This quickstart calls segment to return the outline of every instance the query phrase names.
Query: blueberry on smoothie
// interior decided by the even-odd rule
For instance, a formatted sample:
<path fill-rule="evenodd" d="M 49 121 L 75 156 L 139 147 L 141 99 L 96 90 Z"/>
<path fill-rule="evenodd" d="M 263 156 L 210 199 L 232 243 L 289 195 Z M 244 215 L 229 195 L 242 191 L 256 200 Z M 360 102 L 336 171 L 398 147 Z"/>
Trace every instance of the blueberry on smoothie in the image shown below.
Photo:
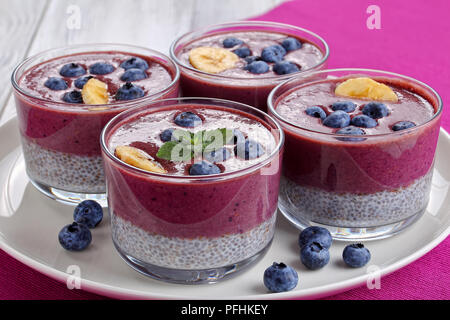
<path fill-rule="evenodd" d="M 265 154 L 265 150 L 261 144 L 253 140 L 246 139 L 244 143 L 238 143 L 235 147 L 235 153 L 238 157 L 246 160 L 250 160 L 258 158 Z"/>
<path fill-rule="evenodd" d="M 90 231 L 88 227 L 82 224 L 78 224 L 77 222 L 73 222 L 73 223 L 62 228 L 62 229 L 59 233 L 58 238 L 61 245 L 64 249 L 71 251 L 79 251 L 83 250 L 90 244 L 92 240 L 92 236 Z"/>
<path fill-rule="evenodd" d="M 248 63 L 246 64 L 251 64 L 253 62 L 257 61 L 261 61 L 261 57 L 259 56 L 248 56 L 244 58 L 246 59 L 244 60 Z"/>
<path fill-rule="evenodd" d="M 226 48 L 231 48 L 235 46 L 239 45 L 243 43 L 243 41 L 234 37 L 231 37 L 224 39 L 222 45 Z"/>
<path fill-rule="evenodd" d="M 305 111 L 307 115 L 324 120 L 326 118 L 326 114 L 324 110 L 321 107 L 317 106 L 313 106 L 306 108 L 306 110 Z"/>
<path fill-rule="evenodd" d="M 288 74 L 300 71 L 299 67 L 295 64 L 291 62 L 287 61 L 277 61 L 273 67 L 273 70 L 276 74 L 281 75 Z"/>
<path fill-rule="evenodd" d="M 232 52 L 234 53 L 241 58 L 246 58 L 246 57 L 251 55 L 251 53 L 250 49 L 246 47 L 242 47 L 235 50 Z"/>
<path fill-rule="evenodd" d="M 351 267 L 356 268 L 361 267 L 367 264 L 371 257 L 370 251 L 366 248 L 365 248 L 363 244 L 359 243 L 357 244 L 351 244 L 346 246 L 343 252 L 343 259 L 346 264 Z"/>
<path fill-rule="evenodd" d="M 245 137 L 244 133 L 243 133 L 238 129 L 233 129 L 233 135 L 232 139 L 234 139 L 228 144 L 233 144 L 235 145 L 239 143 L 245 143 Z"/>
<path fill-rule="evenodd" d="M 339 129 L 339 130 L 336 131 L 337 134 L 354 135 L 352 136 L 364 135 L 366 134 L 365 131 L 358 127 L 350 126 Z M 338 140 L 345 141 L 364 141 L 365 139 L 366 138 L 346 137 L 339 137 Z"/>
<path fill-rule="evenodd" d="M 123 81 L 129 82 L 138 81 L 144 79 L 146 79 L 148 76 L 146 72 L 144 70 L 136 68 L 132 68 L 127 70 L 126 70 L 122 76 L 119 78 Z"/>
<path fill-rule="evenodd" d="M 68 103 L 79 104 L 83 103 L 82 95 L 80 91 L 76 90 L 72 90 L 74 91 L 67 92 L 64 94 L 62 100 Z"/>
<path fill-rule="evenodd" d="M 131 57 L 120 64 L 120 68 L 121 67 L 126 70 L 131 69 L 136 69 L 147 70 L 149 67 L 148 63 L 144 59 L 137 57 Z"/>
<path fill-rule="evenodd" d="M 287 52 L 299 49 L 302 47 L 302 43 L 297 39 L 290 37 L 282 41 L 282 45 L 285 49 Z"/>
<path fill-rule="evenodd" d="M 307 244 L 301 249 L 300 253 L 300 257 L 302 262 L 308 269 L 315 270 L 319 269 L 323 267 L 328 263 L 330 259 L 330 255 L 328 249 L 324 247 L 318 242 L 314 242 Z"/>
<path fill-rule="evenodd" d="M 175 129 L 171 128 L 167 129 L 165 129 L 160 135 L 161 141 L 166 142 L 170 141 L 172 140 L 172 136 L 173 132 Z"/>
<path fill-rule="evenodd" d="M 275 293 L 289 291 L 293 289 L 297 286 L 298 282 L 298 275 L 296 271 L 291 267 L 283 263 L 278 263 L 274 262 L 272 266 L 268 267 L 264 272 L 263 281 L 268 290 Z"/>
<path fill-rule="evenodd" d="M 389 114 L 389 111 L 386 105 L 380 102 L 370 102 L 365 105 L 364 106 L 362 110 L 363 114 L 375 119 L 383 118 Z"/>
<path fill-rule="evenodd" d="M 298 241 L 300 248 L 303 248 L 304 246 L 313 242 L 317 242 L 323 247 L 327 249 L 331 248 L 332 241 L 332 237 L 330 233 L 326 228 L 315 226 L 310 226 L 305 229 L 300 233 Z"/>
<path fill-rule="evenodd" d="M 186 127 L 193 128 L 202 124 L 202 119 L 196 114 L 192 112 L 189 111 L 180 113 L 175 117 L 174 122 L 178 125 L 182 127 Z"/>
<path fill-rule="evenodd" d="M 71 63 L 64 65 L 60 70 L 60 75 L 66 77 L 77 77 L 85 74 L 86 72 L 86 70 L 80 65 L 76 63 Z"/>
<path fill-rule="evenodd" d="M 351 121 L 351 123 L 353 126 L 366 128 L 373 128 L 377 126 L 378 124 L 376 120 L 366 115 L 356 115 Z"/>
<path fill-rule="evenodd" d="M 140 87 L 136 86 L 129 82 L 127 82 L 127 83 L 120 87 L 117 92 L 115 96 L 115 99 L 120 101 L 125 100 L 131 100 L 139 98 L 144 96 L 145 94 L 143 90 Z"/>
<path fill-rule="evenodd" d="M 97 62 L 90 66 L 89 69 L 90 73 L 97 75 L 103 75 L 108 74 L 114 71 L 114 66 L 108 63 L 102 62 Z"/>
<path fill-rule="evenodd" d="M 85 225 L 89 228 L 94 228 L 102 221 L 103 217 L 103 211 L 101 206 L 98 202 L 91 200 L 84 200 L 75 207 L 73 217 L 75 222 Z"/>
<path fill-rule="evenodd" d="M 392 130 L 395 131 L 399 131 L 414 127 L 416 124 L 410 121 L 401 121 L 396 123 L 392 126 Z"/>
<path fill-rule="evenodd" d="M 269 71 L 269 66 L 266 62 L 262 61 L 256 61 L 249 63 L 244 69 L 249 71 L 250 72 L 256 74 L 260 74 L 265 73 Z"/>
<path fill-rule="evenodd" d="M 349 114 L 344 111 L 340 110 L 339 110 L 332 113 L 326 117 L 323 121 L 323 125 L 333 128 L 341 128 L 345 127 L 349 125 L 351 120 Z"/>
<path fill-rule="evenodd" d="M 79 88 L 77 89 L 82 89 L 85 84 L 92 78 L 94 77 L 92 76 L 84 76 L 86 77 L 81 77 L 76 79 L 74 82 L 75 87 Z"/>
<path fill-rule="evenodd" d="M 221 162 L 225 161 L 231 157 L 231 153 L 227 148 L 223 148 L 223 147 L 216 150 L 214 150 L 205 154 L 204 153 L 204 158 L 208 161 L 212 163 Z"/>
<path fill-rule="evenodd" d="M 263 49 L 261 55 L 262 60 L 263 60 L 270 63 L 281 61 L 286 54 L 286 51 L 282 46 L 278 45 L 273 45 Z"/>
<path fill-rule="evenodd" d="M 67 83 L 64 79 L 56 77 L 50 77 L 45 81 L 44 86 L 52 90 L 64 90 L 68 88 L 68 84 Z"/>
<path fill-rule="evenodd" d="M 351 101 L 337 101 L 339 102 L 335 102 L 331 105 L 331 109 L 334 111 L 336 111 L 341 110 L 346 112 L 349 113 L 353 112 L 356 108 L 356 104 Z"/>
<path fill-rule="evenodd" d="M 190 175 L 208 175 L 217 174 L 221 173 L 221 172 L 220 168 L 216 165 L 212 163 L 205 161 L 201 161 L 195 163 L 190 167 L 189 172 Z"/>

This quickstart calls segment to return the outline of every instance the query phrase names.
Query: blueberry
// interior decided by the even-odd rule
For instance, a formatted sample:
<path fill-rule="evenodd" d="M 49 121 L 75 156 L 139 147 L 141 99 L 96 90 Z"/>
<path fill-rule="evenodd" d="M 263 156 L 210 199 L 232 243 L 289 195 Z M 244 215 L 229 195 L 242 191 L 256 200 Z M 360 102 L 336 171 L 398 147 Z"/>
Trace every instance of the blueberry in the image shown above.
<path fill-rule="evenodd" d="M 197 162 L 192 165 L 189 170 L 189 174 L 192 175 L 206 175 L 217 174 L 221 173 L 221 171 L 219 167 L 212 163 L 205 161 L 200 161 L 202 162 Z"/>
<path fill-rule="evenodd" d="M 350 118 L 349 114 L 341 110 L 337 110 L 339 111 L 335 111 L 329 115 L 323 120 L 323 124 L 328 127 L 337 128 L 342 128 L 348 126 L 350 123 Z"/>
<path fill-rule="evenodd" d="M 300 248 L 303 248 L 304 246 L 313 242 L 317 242 L 323 247 L 327 249 L 331 248 L 332 241 L 332 237 L 330 233 L 326 228 L 315 226 L 310 226 L 305 229 L 300 233 L 298 241 Z"/>
<path fill-rule="evenodd" d="M 117 100 L 131 100 L 139 98 L 144 96 L 145 94 L 143 90 L 140 87 L 136 86 L 129 82 L 128 82 L 121 87 L 120 87 L 116 93 L 115 98 Z"/>
<path fill-rule="evenodd" d="M 176 129 L 170 128 L 165 130 L 160 134 L 161 141 L 166 142 L 171 141 L 172 139 L 172 137 L 173 131 Z"/>
<path fill-rule="evenodd" d="M 265 154 L 265 150 L 261 144 L 253 140 L 246 139 L 244 143 L 238 143 L 235 147 L 235 154 L 240 158 L 247 160 L 255 159 L 260 157 Z"/>
<path fill-rule="evenodd" d="M 56 77 L 50 77 L 45 81 L 44 85 L 48 88 L 52 90 L 64 90 L 68 88 L 68 84 L 67 83 L 64 79 Z"/>
<path fill-rule="evenodd" d="M 205 154 L 204 153 L 204 158 L 208 161 L 213 163 L 217 162 L 221 162 L 225 161 L 231 157 L 231 152 L 226 148 L 219 148 L 218 150 L 214 150 Z"/>
<path fill-rule="evenodd" d="M 84 76 L 86 77 L 81 77 L 75 80 L 74 83 L 75 87 L 82 89 L 85 84 L 92 78 L 94 77 L 92 76 Z"/>
<path fill-rule="evenodd" d="M 349 113 L 353 112 L 356 108 L 356 104 L 350 101 L 337 101 L 339 102 L 334 102 L 331 107 L 333 111 L 336 111 L 341 110 L 346 112 Z"/>
<path fill-rule="evenodd" d="M 148 63 L 144 59 L 137 57 L 132 57 L 128 59 L 121 63 L 120 67 L 121 67 L 126 70 L 131 69 L 136 69 L 147 70 L 149 67 Z"/>
<path fill-rule="evenodd" d="M 403 130 L 416 126 L 416 124 L 410 121 L 401 121 L 396 123 L 392 126 L 392 130 L 394 131 L 398 131 Z"/>
<path fill-rule="evenodd" d="M 261 57 L 259 56 L 247 56 L 246 58 L 245 56 L 245 61 L 249 64 L 255 61 L 261 61 Z"/>
<path fill-rule="evenodd" d="M 347 126 L 349 127 L 342 128 L 335 132 L 338 134 L 355 135 L 365 135 L 365 131 L 360 128 L 352 126 Z M 352 138 L 343 137 L 339 137 L 338 140 L 345 141 L 363 141 L 366 139 L 364 138 L 356 138 L 350 137 Z"/>
<path fill-rule="evenodd" d="M 293 289 L 297 286 L 298 282 L 298 275 L 296 271 L 291 267 L 283 263 L 278 263 L 274 262 L 273 265 L 267 268 L 264 273 L 263 281 L 265 286 L 272 292 L 280 292 L 289 291 Z"/>
<path fill-rule="evenodd" d="M 66 77 L 77 77 L 85 74 L 87 72 L 86 71 L 81 65 L 74 63 L 70 63 L 63 66 L 60 71 L 60 75 Z"/>
<path fill-rule="evenodd" d="M 196 114 L 192 112 L 188 111 L 180 113 L 175 117 L 174 122 L 178 125 L 182 127 L 188 127 L 192 128 L 198 126 L 202 124 L 202 119 Z"/>
<path fill-rule="evenodd" d="M 77 222 L 73 222 L 73 223 L 62 228 L 62 229 L 59 233 L 58 238 L 60 243 L 64 249 L 72 251 L 79 251 L 83 250 L 90 244 L 92 240 L 92 236 L 90 231 L 88 227 L 82 224 L 78 224 Z"/>
<path fill-rule="evenodd" d="M 102 221 L 103 217 L 103 211 L 101 205 L 95 201 L 91 200 L 84 200 L 75 207 L 73 217 L 75 222 L 86 225 L 89 228 L 94 228 Z"/>
<path fill-rule="evenodd" d="M 68 103 L 79 104 L 83 103 L 82 95 L 80 91 L 76 90 L 72 90 L 74 91 L 66 92 L 63 96 L 62 100 Z"/>
<path fill-rule="evenodd" d="M 388 115 L 389 111 L 386 105 L 382 103 L 378 102 L 370 102 L 363 106 L 362 113 L 374 119 L 377 119 L 382 118 Z"/>
<path fill-rule="evenodd" d="M 89 67 L 90 73 L 98 75 L 103 75 L 108 74 L 114 71 L 114 66 L 108 63 L 102 62 L 98 62 L 96 63 L 95 63 Z"/>
<path fill-rule="evenodd" d="M 243 41 L 234 37 L 230 37 L 223 40 L 223 46 L 226 48 L 231 48 L 237 45 L 239 45 L 243 43 Z"/>
<path fill-rule="evenodd" d="M 316 242 L 311 242 L 302 247 L 300 254 L 301 260 L 304 265 L 309 269 L 314 270 L 319 269 L 323 267 L 328 263 L 330 259 L 330 255 L 328 249 L 323 247 L 320 243 Z"/>
<path fill-rule="evenodd" d="M 298 40 L 294 38 L 290 37 L 283 40 L 282 45 L 286 50 L 286 51 L 290 51 L 299 49 L 302 47 L 302 43 Z"/>
<path fill-rule="evenodd" d="M 234 53 L 241 58 L 244 58 L 251 55 L 251 53 L 250 49 L 246 47 L 242 47 L 235 50 L 232 52 Z"/>
<path fill-rule="evenodd" d="M 262 60 L 266 61 L 267 62 L 276 62 L 281 61 L 286 54 L 286 51 L 282 46 L 278 45 L 273 45 L 263 49 L 261 55 Z"/>
<path fill-rule="evenodd" d="M 367 264 L 371 257 L 370 251 L 366 248 L 365 248 L 363 244 L 357 243 L 359 244 L 351 244 L 346 246 L 343 252 L 343 259 L 346 264 L 351 267 L 356 268 L 361 267 Z"/>
<path fill-rule="evenodd" d="M 266 62 L 262 61 L 254 61 L 247 65 L 244 69 L 247 70 L 252 73 L 256 74 L 260 74 L 265 73 L 269 71 L 269 66 Z"/>
<path fill-rule="evenodd" d="M 234 145 L 242 143 L 245 143 L 245 135 L 238 129 L 233 129 L 233 135 L 232 139 L 234 139 L 228 143 L 230 143 L 234 144 Z"/>
<path fill-rule="evenodd" d="M 319 118 L 323 120 L 326 118 L 326 114 L 324 110 L 321 107 L 317 106 L 310 106 L 312 107 L 308 107 L 305 111 L 307 115 L 314 117 Z"/>
<path fill-rule="evenodd" d="M 273 70 L 276 74 L 281 75 L 288 74 L 300 71 L 299 67 L 295 64 L 291 62 L 287 61 L 277 61 L 273 67 Z"/>
<path fill-rule="evenodd" d="M 146 72 L 144 70 L 135 68 L 132 68 L 125 71 L 120 78 L 122 81 L 131 82 L 141 80 L 147 78 L 148 76 Z"/>
<path fill-rule="evenodd" d="M 378 124 L 376 120 L 366 115 L 357 115 L 351 120 L 351 124 L 357 127 L 369 128 L 373 128 L 377 126 Z"/>

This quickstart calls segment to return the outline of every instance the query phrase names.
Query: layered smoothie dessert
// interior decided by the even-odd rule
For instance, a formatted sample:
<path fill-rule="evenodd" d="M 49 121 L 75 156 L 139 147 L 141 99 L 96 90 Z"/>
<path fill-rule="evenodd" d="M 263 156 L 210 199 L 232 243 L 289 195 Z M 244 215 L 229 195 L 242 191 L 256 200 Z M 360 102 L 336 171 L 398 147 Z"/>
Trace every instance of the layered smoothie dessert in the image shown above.
<path fill-rule="evenodd" d="M 15 91 L 16 106 L 27 173 L 31 180 L 40 190 L 53 197 L 76 202 L 85 198 L 93 198 L 98 199 L 104 197 L 105 185 L 100 148 L 100 133 L 106 123 L 117 114 L 133 105 L 160 98 L 178 96 L 178 70 L 168 57 L 148 49 L 118 45 L 84 45 L 51 50 L 37 55 L 22 62 L 15 70 L 12 79 Z"/>
<path fill-rule="evenodd" d="M 315 73 L 307 78 L 291 80 L 278 87 L 270 97 L 270 110 L 281 122 L 286 134 L 286 153 L 283 164 L 283 175 L 280 196 L 280 209 L 296 226 L 303 227 L 313 223 L 327 226 L 337 238 L 375 238 L 394 234 L 416 220 L 426 210 L 430 192 L 435 151 L 439 132 L 440 116 L 442 105 L 439 96 L 429 87 L 413 79 L 394 74 L 369 70 L 349 69 L 337 69 Z"/>
<path fill-rule="evenodd" d="M 263 110 L 267 109 L 267 97 L 271 90 L 278 84 L 294 75 L 307 71 L 323 68 L 328 56 L 328 47 L 324 40 L 307 30 L 292 26 L 268 22 L 251 22 L 229 23 L 210 27 L 183 35 L 172 44 L 171 51 L 171 56 L 181 69 L 181 88 L 184 96 L 223 98 L 248 104 Z"/>
<path fill-rule="evenodd" d="M 102 136 L 102 142 L 108 193 L 108 201 L 112 224 L 112 235 L 115 246 L 128 263 L 142 272 L 154 277 L 174 282 L 211 282 L 243 268 L 262 255 L 269 246 L 274 234 L 282 153 L 283 133 L 276 123 L 267 115 L 253 108 L 229 101 L 185 98 L 164 100 L 153 103 L 150 108 L 138 108 L 122 113 L 107 125 Z"/>

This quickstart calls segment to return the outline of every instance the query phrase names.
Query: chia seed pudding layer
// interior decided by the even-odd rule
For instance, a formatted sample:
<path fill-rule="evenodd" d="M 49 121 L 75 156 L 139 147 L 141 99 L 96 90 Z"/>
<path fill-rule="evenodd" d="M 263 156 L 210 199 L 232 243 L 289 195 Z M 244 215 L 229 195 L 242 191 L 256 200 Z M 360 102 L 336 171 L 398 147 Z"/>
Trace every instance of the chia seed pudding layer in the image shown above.
<path fill-rule="evenodd" d="M 132 223 L 111 212 L 112 230 L 112 238 L 116 245 L 128 255 L 143 262 L 157 266 L 175 269 L 206 269 L 225 266 L 238 263 L 257 254 L 270 244 L 274 234 L 276 216 L 275 212 L 268 220 L 243 233 L 229 234 L 211 238 L 207 237 L 183 238 L 174 236 L 170 237 L 155 233 L 150 233 L 136 226 Z"/>

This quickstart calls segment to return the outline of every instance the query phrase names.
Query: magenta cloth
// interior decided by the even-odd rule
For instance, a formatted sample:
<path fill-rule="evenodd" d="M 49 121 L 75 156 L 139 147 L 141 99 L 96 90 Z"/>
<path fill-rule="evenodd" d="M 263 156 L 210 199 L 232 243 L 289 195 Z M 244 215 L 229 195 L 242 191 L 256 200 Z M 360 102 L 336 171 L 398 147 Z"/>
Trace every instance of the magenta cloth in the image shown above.
<path fill-rule="evenodd" d="M 331 52 L 328 68 L 356 67 L 380 69 L 404 74 L 420 80 L 432 86 L 442 97 L 445 105 L 449 104 L 450 78 L 450 18 L 450 4 L 448 0 L 375 0 L 338 0 L 299 0 L 284 3 L 271 11 L 257 18 L 257 20 L 266 20 L 286 23 L 303 27 L 320 35 L 328 42 Z M 364 286 L 327 298 L 331 299 L 450 299 L 450 293 L 450 236 L 445 241 L 423 257 L 403 268 L 383 278 L 381 290 L 369 290 Z M 104 298 L 81 290 L 68 290 L 65 285 L 42 275 L 17 261 L 0 250 L 0 299 L 99 299 Z M 369 6 L 375 4 L 381 8 L 381 30 L 369 30 L 365 24 L 369 14 L 365 12 Z M 444 110 L 442 125 L 446 130 L 450 131 L 450 110 Z"/>

